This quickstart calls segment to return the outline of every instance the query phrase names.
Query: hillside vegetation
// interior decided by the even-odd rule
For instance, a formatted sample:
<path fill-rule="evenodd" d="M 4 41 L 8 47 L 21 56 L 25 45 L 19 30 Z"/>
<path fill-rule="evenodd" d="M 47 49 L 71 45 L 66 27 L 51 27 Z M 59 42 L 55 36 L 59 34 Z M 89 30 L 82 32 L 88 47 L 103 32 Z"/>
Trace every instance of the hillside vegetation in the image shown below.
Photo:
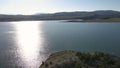
<path fill-rule="evenodd" d="M 57 52 L 50 55 L 48 59 L 44 62 L 42 62 L 41 66 L 38 68 L 120 68 L 120 60 L 119 58 L 112 55 L 107 54 L 100 52 L 88 53 L 84 53 L 72 51 L 67 51 L 67 50 L 65 51 Z"/>

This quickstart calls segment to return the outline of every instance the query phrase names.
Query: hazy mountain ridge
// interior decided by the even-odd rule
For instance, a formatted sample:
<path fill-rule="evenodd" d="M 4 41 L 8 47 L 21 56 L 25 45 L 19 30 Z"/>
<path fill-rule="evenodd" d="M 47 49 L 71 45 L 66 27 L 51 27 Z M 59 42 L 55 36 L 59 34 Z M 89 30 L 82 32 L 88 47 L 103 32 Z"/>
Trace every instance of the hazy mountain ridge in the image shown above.
<path fill-rule="evenodd" d="M 8 15 L 0 14 L 0 21 L 15 21 L 24 20 L 22 21 L 27 20 L 63 20 L 78 19 L 88 20 L 91 19 L 89 20 L 94 19 L 103 19 L 116 18 L 120 18 L 120 12 L 119 11 L 107 10 L 99 10 L 100 11 L 85 12 L 87 11 L 83 12 L 85 11 L 79 12 L 80 11 L 74 12 L 61 12 L 49 14 L 48 12 L 48 14 L 44 14 L 32 15 Z"/>

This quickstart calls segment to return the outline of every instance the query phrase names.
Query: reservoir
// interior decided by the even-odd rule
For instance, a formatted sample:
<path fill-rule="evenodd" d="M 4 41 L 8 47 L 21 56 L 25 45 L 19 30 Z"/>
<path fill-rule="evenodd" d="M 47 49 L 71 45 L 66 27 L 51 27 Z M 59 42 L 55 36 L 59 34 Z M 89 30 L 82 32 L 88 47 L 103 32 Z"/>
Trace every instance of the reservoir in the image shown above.
<path fill-rule="evenodd" d="M 118 56 L 120 56 L 120 22 L 114 22 L 110 23 L 106 22 L 74 22 L 56 21 L 19 21 L 15 22 L 0 22 L 0 68 L 38 68 L 42 62 L 43 61 L 52 53 L 57 51 L 68 50 L 72 50 L 84 52 L 94 52 L 96 51 L 108 53 Z"/>

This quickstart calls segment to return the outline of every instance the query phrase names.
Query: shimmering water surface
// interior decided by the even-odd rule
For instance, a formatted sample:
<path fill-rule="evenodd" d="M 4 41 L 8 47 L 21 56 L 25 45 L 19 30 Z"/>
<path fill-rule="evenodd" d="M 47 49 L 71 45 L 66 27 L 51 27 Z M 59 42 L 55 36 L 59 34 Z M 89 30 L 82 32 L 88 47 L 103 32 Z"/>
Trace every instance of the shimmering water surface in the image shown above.
<path fill-rule="evenodd" d="M 9 68 L 7 67 L 16 68 L 38 68 L 42 61 L 44 61 L 49 54 L 53 52 L 64 50 L 73 50 L 85 52 L 90 52 L 99 51 L 113 54 L 119 56 L 120 56 L 120 23 L 97 23 L 98 22 L 90 23 L 78 23 L 72 22 L 72 23 L 61 21 L 22 21 L 20 22 L 0 22 L 0 68 Z"/>

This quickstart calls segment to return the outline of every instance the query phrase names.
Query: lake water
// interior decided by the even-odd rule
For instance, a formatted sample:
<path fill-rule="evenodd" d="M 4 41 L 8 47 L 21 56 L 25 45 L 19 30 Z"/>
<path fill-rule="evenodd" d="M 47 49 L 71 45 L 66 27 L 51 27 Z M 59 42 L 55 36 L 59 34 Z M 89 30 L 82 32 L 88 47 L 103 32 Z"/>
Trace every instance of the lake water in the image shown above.
<path fill-rule="evenodd" d="M 83 22 L 79 23 L 73 22 L 72 23 L 61 21 L 22 21 L 20 22 L 0 22 L 0 68 L 38 68 L 42 61 L 44 61 L 49 54 L 53 52 L 64 50 L 73 50 L 85 52 L 91 52 L 98 51 L 113 54 L 119 56 L 120 56 L 120 23 L 81 23 Z"/>

